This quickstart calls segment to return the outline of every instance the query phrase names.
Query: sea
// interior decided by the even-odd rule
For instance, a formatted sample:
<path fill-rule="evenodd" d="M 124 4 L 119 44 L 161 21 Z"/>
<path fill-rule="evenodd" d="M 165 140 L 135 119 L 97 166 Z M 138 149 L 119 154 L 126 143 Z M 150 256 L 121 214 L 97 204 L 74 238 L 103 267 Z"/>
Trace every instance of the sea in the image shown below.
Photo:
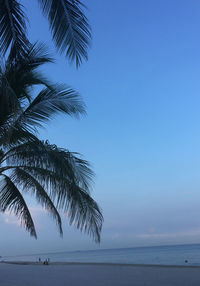
<path fill-rule="evenodd" d="M 144 247 L 134 247 L 130 248 L 110 249 L 94 250 L 80 251 L 76 251 L 41 253 L 28 255 L 18 256 L 5 256 L 1 257 L 1 261 L 14 261 L 23 262 L 21 261 L 35 262 L 39 261 L 39 257 L 43 261 L 48 259 L 52 262 L 64 262 L 99 263 L 105 263 L 128 264 L 142 264 L 165 265 L 175 265 L 196 266 L 200 266 L 200 244 L 190 244 L 186 245 L 179 245 Z"/>

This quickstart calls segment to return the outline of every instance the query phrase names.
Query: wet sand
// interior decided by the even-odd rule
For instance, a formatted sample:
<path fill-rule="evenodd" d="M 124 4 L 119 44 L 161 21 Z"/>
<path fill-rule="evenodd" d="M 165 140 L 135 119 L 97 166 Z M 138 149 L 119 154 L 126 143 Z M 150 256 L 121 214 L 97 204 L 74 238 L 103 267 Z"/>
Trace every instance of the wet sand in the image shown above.
<path fill-rule="evenodd" d="M 100 264 L 94 264 L 90 263 L 86 264 L 76 263 L 53 263 L 48 266 L 36 263 L 23 262 L 25 263 L 0 263 L 0 285 L 5 286 L 41 286 L 45 285 L 52 286 L 58 285 L 59 286 L 64 286 L 68 285 L 73 286 L 127 286 L 158 286 L 196 286 L 200 285 L 200 267 L 180 266 L 158 266 L 142 265 Z"/>

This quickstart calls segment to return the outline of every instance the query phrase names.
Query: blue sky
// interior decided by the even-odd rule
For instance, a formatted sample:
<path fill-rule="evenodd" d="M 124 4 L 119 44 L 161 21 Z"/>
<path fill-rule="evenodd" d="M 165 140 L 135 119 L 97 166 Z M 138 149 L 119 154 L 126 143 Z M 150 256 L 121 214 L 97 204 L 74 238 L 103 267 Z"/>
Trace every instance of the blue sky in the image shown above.
<path fill-rule="evenodd" d="M 42 17 L 37 1 L 24 1 L 30 21 L 29 34 L 32 41 L 41 40 L 47 44 L 51 52 L 56 56 L 57 64 L 45 66 L 44 72 L 54 81 L 68 84 L 79 91 L 87 106 L 88 115 L 80 120 L 59 116 L 46 129 L 41 131 L 40 137 L 67 149 L 80 152 L 85 158 L 91 162 L 96 174 L 93 196 L 102 207 L 105 221 L 102 234 L 102 242 L 99 246 L 94 244 L 89 237 L 68 226 L 67 219 L 63 240 L 59 237 L 54 224 L 40 208 L 30 200 L 38 233 L 38 241 L 33 240 L 17 223 L 16 219 L 7 215 L 0 217 L 2 232 L 0 239 L 1 245 L 6 245 L 1 254 L 37 253 L 37 252 L 136 246 L 187 243 L 200 243 L 200 237 L 200 69 L 200 2 L 196 0 L 170 0 L 166 1 L 156 0 L 132 0 L 84 1 L 89 8 L 87 13 L 93 32 L 93 39 L 88 61 L 77 70 L 65 60 L 64 56 L 57 56 L 52 43 L 46 19 Z M 16 244 L 12 242 L 14 236 Z"/>

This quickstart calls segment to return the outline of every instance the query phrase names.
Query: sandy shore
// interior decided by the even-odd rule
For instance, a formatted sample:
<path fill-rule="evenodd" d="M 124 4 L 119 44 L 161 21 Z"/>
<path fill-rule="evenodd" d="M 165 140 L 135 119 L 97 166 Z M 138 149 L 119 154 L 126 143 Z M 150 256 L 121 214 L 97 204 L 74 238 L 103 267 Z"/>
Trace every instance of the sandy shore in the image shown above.
<path fill-rule="evenodd" d="M 141 286 L 196 286 L 200 285 L 200 267 L 194 267 L 157 266 L 127 265 L 99 264 L 55 263 L 47 266 L 25 262 L 24 264 L 20 263 L 9 264 L 7 263 L 0 263 L 0 285 L 5 286 L 41 286 L 45 285 L 52 286 L 58 285 L 59 286 L 65 286 L 67 285 L 74 286 L 130 286 L 136 285 Z"/>

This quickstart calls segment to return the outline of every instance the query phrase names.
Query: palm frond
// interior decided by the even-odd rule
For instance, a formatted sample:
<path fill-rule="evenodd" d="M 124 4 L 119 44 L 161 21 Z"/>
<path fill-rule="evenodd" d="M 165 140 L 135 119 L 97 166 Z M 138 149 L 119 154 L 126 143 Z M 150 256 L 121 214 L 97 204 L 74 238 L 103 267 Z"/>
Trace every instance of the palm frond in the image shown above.
<path fill-rule="evenodd" d="M 44 64 L 51 63 L 55 62 L 54 61 L 54 60 L 51 56 L 48 51 L 48 48 L 44 43 L 40 42 L 36 42 L 28 48 L 25 56 L 22 61 L 21 59 L 20 61 L 24 71 L 24 67 L 23 65 L 30 70 L 30 69 L 32 70 Z"/>
<path fill-rule="evenodd" d="M 0 167 L 2 163 L 4 158 L 4 152 L 1 148 L 0 151 Z M 0 172 L 1 174 L 1 170 Z"/>
<path fill-rule="evenodd" d="M 4 56 L 10 47 L 11 49 L 11 54 L 15 55 L 19 54 L 23 54 L 26 50 L 29 43 L 26 36 L 26 17 L 23 11 L 23 7 L 22 6 L 18 1 L 14 0 L 0 0 L 0 50 Z"/>
<path fill-rule="evenodd" d="M 0 143 L 5 142 L 1 144 L 9 144 L 13 145 L 14 142 L 24 142 L 24 138 L 31 139 L 36 137 L 32 134 L 36 134 L 37 131 L 36 126 L 42 127 L 42 123 L 44 123 L 48 121 L 58 113 L 64 113 L 70 116 L 74 115 L 77 117 L 81 114 L 85 113 L 84 105 L 79 96 L 77 92 L 72 89 L 66 87 L 62 85 L 52 85 L 42 79 L 38 79 L 35 73 L 35 77 L 31 77 L 27 80 L 29 81 L 28 87 L 32 79 L 32 83 L 40 83 L 40 81 L 47 85 L 49 84 L 49 87 L 42 90 L 38 95 L 28 106 L 24 111 L 20 109 L 18 111 L 15 107 L 13 111 L 5 108 L 3 103 L 2 106 L 2 118 L 0 128 Z M 20 102 L 15 92 L 8 83 L 7 90 L 16 97 L 16 102 Z M 0 92 L 0 99 L 4 99 L 7 93 L 5 89 L 1 96 L 1 89 Z M 23 89 L 23 83 L 22 86 L 19 85 L 19 90 L 22 95 Z M 23 135 L 20 141 L 20 134 Z M 17 87 L 16 88 L 16 92 L 18 92 Z M 25 92 L 26 90 L 26 84 L 25 86 Z"/>
<path fill-rule="evenodd" d="M 79 158 L 72 153 L 63 149 L 58 148 L 56 145 L 50 145 L 49 143 L 29 142 L 13 148 L 4 155 L 4 159 L 7 163 L 7 167 L 2 170 L 8 170 L 14 168 L 19 168 L 30 174 L 35 180 L 44 187 L 52 201 L 57 207 L 59 209 L 66 212 L 70 220 L 70 224 L 74 224 L 79 229 L 86 232 L 91 235 L 92 235 L 97 243 L 100 239 L 100 235 L 103 219 L 101 212 L 96 202 L 91 197 L 89 194 L 89 188 L 93 173 L 89 167 L 88 162 Z"/>
<path fill-rule="evenodd" d="M 37 237 L 33 220 L 32 219 L 31 215 L 24 199 L 19 190 L 8 176 L 4 174 L 4 175 L 1 174 L 2 179 L 0 181 L 0 211 L 5 212 L 6 210 L 11 212 L 12 213 L 13 213 L 20 219 L 21 223 L 30 234 L 32 236 Z"/>
<path fill-rule="evenodd" d="M 100 242 L 100 235 L 103 221 L 103 217 L 100 209 L 97 204 L 88 193 L 84 192 L 81 188 L 72 184 L 70 188 L 67 193 L 67 200 L 62 198 L 63 194 L 65 199 L 66 193 L 65 195 L 64 190 L 60 195 L 58 207 L 64 208 L 70 221 L 70 225 L 75 225 L 80 231 L 84 231 L 90 235 L 94 238 L 96 242 Z M 65 203 L 63 206 L 63 201 Z"/>
<path fill-rule="evenodd" d="M 10 54 L 6 63 L 6 70 L 10 70 L 10 66 L 14 68 L 14 69 L 21 70 L 21 72 L 30 72 L 44 64 L 49 63 L 53 63 L 54 61 L 53 59 L 48 52 L 48 48 L 47 47 L 44 43 L 40 42 L 37 42 L 32 45 L 28 45 L 26 49 L 26 52 L 18 58 L 13 57 L 12 53 Z"/>
<path fill-rule="evenodd" d="M 82 59 L 88 60 L 88 55 L 87 50 L 90 43 L 91 36 L 90 27 L 88 23 L 88 20 L 84 14 L 82 9 L 84 6 L 80 1 L 76 0 L 38 0 L 45 16 L 49 17 L 48 18 L 53 39 L 58 49 L 61 53 L 65 52 L 66 56 L 70 59 L 71 62 L 75 60 L 77 68 L 82 62 Z"/>
<path fill-rule="evenodd" d="M 0 78 L 0 87 L 3 78 L 6 79 L 7 85 L 6 87 L 4 84 L 3 92 L 4 94 L 10 92 L 14 95 L 18 103 L 22 105 L 26 99 L 30 104 L 32 96 L 31 92 L 31 88 L 36 85 L 42 85 L 51 89 L 51 82 L 44 77 L 41 73 L 37 71 L 32 71 L 20 70 L 14 69 L 16 70 L 9 70 L 9 73 L 2 75 L 2 78 Z M 0 96 L 1 98 L 1 93 Z"/>
<path fill-rule="evenodd" d="M 23 168 L 16 167 L 12 172 L 12 179 L 14 183 L 18 186 L 22 187 L 24 192 L 31 194 L 31 193 L 35 194 L 35 196 L 39 204 L 47 210 L 50 214 L 56 221 L 61 237 L 63 233 L 62 228 L 62 224 L 60 216 L 58 212 L 50 198 L 44 188 L 44 183 L 39 183 L 39 181 L 35 178 L 31 168 L 27 168 L 26 172 Z"/>
<path fill-rule="evenodd" d="M 47 87 L 51 90 L 51 84 L 37 69 L 41 64 L 52 62 L 52 58 L 48 55 L 46 47 L 42 44 L 36 44 L 29 48 L 25 56 L 21 56 L 19 59 L 9 57 L 4 67 L 0 68 L 0 126 L 2 126 L 5 122 L 9 121 L 10 122 L 9 118 L 17 118 L 16 114 L 23 112 L 22 108 L 25 100 L 31 101 L 31 97 L 30 88 L 35 85 L 42 85 Z"/>
<path fill-rule="evenodd" d="M 1 72 L 0 73 L 0 126 L 2 126 L 9 120 L 11 113 L 14 117 L 16 115 L 21 108 L 19 100 L 16 95 L 14 91 L 7 80 Z"/>
<path fill-rule="evenodd" d="M 8 165 L 33 167 L 38 168 L 42 168 L 55 173 L 58 177 L 58 179 L 64 178 L 69 180 L 69 182 L 73 182 L 78 185 L 83 189 L 88 192 L 94 175 L 89 163 L 85 160 L 80 159 L 77 154 L 61 148 L 59 148 L 55 145 L 49 144 L 48 142 L 44 142 L 37 140 L 36 141 L 28 142 L 21 144 L 10 149 L 4 156 L 4 161 L 6 161 Z M 41 179 L 44 180 L 44 178 Z"/>
<path fill-rule="evenodd" d="M 13 147 L 17 145 L 28 141 L 30 142 L 34 142 L 38 139 L 37 138 L 32 132 L 30 132 L 21 126 L 18 126 L 20 125 L 14 127 L 12 126 L 12 122 L 7 122 L 2 126 L 0 126 L 0 146 L 1 146 L 6 149 Z"/>
<path fill-rule="evenodd" d="M 0 87 L 3 83 L 1 82 L 6 80 L 8 88 L 12 90 L 15 94 L 17 98 L 21 100 L 26 99 L 31 100 L 31 96 L 29 90 L 34 85 L 43 85 L 47 87 L 51 87 L 51 83 L 37 70 L 40 66 L 44 64 L 53 62 L 53 60 L 48 53 L 45 45 L 41 43 L 37 43 L 27 48 L 27 52 L 24 55 L 17 59 L 10 56 L 6 62 L 5 67 L 2 68 L 0 75 Z M 5 94 L 6 89 L 4 84 L 3 90 Z"/>
<path fill-rule="evenodd" d="M 42 128 L 42 123 L 49 121 L 54 116 L 59 113 L 64 113 L 71 116 L 73 115 L 78 117 L 81 114 L 85 114 L 84 104 L 80 99 L 78 93 L 72 89 L 66 88 L 62 85 L 55 85 L 50 87 L 51 89 L 47 88 L 43 89 L 38 95 L 18 118 L 15 122 L 13 127 L 16 126 L 20 126 L 24 127 L 28 131 L 32 131 L 32 127 L 38 126 Z"/>

